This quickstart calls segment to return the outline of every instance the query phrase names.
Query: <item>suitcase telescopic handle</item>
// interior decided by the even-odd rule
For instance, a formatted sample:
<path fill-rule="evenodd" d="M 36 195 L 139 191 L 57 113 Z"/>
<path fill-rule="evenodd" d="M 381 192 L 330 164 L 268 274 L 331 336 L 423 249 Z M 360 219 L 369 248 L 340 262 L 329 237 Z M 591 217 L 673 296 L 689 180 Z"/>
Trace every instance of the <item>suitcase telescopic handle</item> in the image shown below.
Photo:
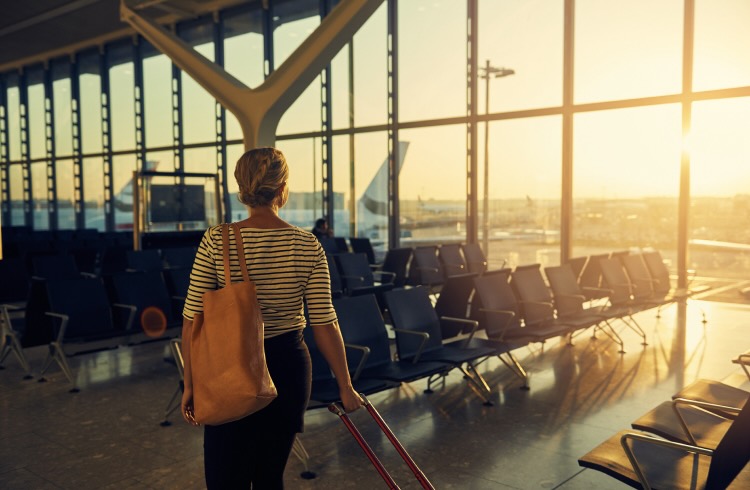
<path fill-rule="evenodd" d="M 360 446 L 367 457 L 391 490 L 400 490 L 400 488 L 396 483 L 375 454 L 359 431 L 342 408 L 338 404 L 332 403 L 327 409 L 338 416 L 350 432 Z"/>
<path fill-rule="evenodd" d="M 372 404 L 364 394 L 360 394 L 363 400 L 366 409 L 403 459 L 411 470 L 424 489 L 429 490 L 435 490 L 433 486 L 426 476 L 416 464 L 400 442 Z"/>

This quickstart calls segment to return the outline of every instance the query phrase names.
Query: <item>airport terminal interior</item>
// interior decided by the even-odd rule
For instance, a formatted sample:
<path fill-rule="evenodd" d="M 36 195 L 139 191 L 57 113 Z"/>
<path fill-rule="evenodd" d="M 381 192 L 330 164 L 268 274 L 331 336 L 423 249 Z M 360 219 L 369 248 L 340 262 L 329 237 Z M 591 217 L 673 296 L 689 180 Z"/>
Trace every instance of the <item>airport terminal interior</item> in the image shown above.
<path fill-rule="evenodd" d="M 204 489 L 203 432 L 183 422 L 178 404 L 182 386 L 180 343 L 181 311 L 197 246 L 207 227 L 248 217 L 233 174 L 236 161 L 247 149 L 273 145 L 285 153 L 290 169 L 288 201 L 278 214 L 291 224 L 310 231 L 319 217 L 327 219 L 332 236 L 319 238 L 328 260 L 332 291 L 354 383 L 383 417 L 425 476 L 421 483 L 364 408 L 349 415 L 400 488 L 507 489 L 750 488 L 750 408 L 750 346 L 741 341 L 750 325 L 750 29 L 750 3 L 741 0 L 105 0 L 39 0 L 3 3 L 0 26 L 0 489 Z M 313 397 L 284 475 L 285 489 L 389 487 L 336 414 L 330 412 L 332 376 L 309 337 L 314 369 Z M 422 348 L 404 339 L 409 329 L 424 332 Z M 412 374 L 386 380 L 378 371 L 385 369 Z M 452 349 L 452 361 L 437 356 Z"/>

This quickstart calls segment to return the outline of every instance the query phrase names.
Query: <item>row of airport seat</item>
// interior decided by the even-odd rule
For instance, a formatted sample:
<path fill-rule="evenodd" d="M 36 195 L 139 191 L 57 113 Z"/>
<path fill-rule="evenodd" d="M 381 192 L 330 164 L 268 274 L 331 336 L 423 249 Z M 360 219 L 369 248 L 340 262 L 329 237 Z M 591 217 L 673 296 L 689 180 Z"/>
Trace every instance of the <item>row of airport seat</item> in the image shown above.
<path fill-rule="evenodd" d="M 745 468 L 750 460 L 750 402 L 750 392 L 715 380 L 699 379 L 673 395 L 671 400 L 663 402 L 631 423 L 632 430 L 621 430 L 578 459 L 580 466 L 600 471 L 634 488 L 694 488 L 717 489 L 750 487 L 750 468 Z M 737 357 L 734 362 L 742 365 L 747 375 L 750 351 Z"/>

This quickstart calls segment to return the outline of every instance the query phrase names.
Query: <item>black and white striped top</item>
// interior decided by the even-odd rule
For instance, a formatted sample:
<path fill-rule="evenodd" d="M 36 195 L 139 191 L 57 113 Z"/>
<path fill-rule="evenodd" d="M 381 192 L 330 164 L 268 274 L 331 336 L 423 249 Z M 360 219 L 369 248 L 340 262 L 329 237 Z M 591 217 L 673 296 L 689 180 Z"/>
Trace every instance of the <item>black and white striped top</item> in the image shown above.
<path fill-rule="evenodd" d="M 250 279 L 255 283 L 258 301 L 264 322 L 266 338 L 303 328 L 306 324 L 303 306 L 303 299 L 307 302 L 309 319 L 312 325 L 321 325 L 335 322 L 337 318 L 331 302 L 330 279 L 326 257 L 319 242 L 311 233 L 298 228 L 265 229 L 241 228 Z M 192 320 L 195 313 L 203 312 L 202 296 L 204 292 L 224 287 L 223 247 L 221 225 L 210 228 L 205 232 L 198 249 L 190 277 L 190 283 L 183 313 L 186 319 Z M 233 227 L 229 226 L 230 246 L 230 270 L 232 282 L 242 281 Z"/>

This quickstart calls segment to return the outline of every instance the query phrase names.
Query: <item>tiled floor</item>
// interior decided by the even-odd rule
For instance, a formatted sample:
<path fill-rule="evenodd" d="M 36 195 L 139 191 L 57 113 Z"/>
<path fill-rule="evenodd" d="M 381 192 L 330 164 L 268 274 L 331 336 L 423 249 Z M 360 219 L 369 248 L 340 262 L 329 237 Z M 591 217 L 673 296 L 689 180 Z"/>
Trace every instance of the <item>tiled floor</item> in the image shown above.
<path fill-rule="evenodd" d="M 648 335 L 649 343 L 645 348 L 631 331 L 623 330 L 627 353 L 618 355 L 616 346 L 603 337 L 593 342 L 587 334 L 581 335 L 572 348 L 550 341 L 543 351 L 523 349 L 516 353 L 531 373 L 530 391 L 519 390 L 520 384 L 498 360 L 487 361 L 479 369 L 492 384 L 494 407 L 483 406 L 457 371 L 432 395 L 423 394 L 424 381 L 372 396 L 372 401 L 437 489 L 476 489 L 533 488 L 594 489 L 625 488 L 622 484 L 595 471 L 579 468 L 577 458 L 694 379 L 701 377 L 725 380 L 736 385 L 747 384 L 743 373 L 730 360 L 745 349 L 750 327 L 750 305 L 690 301 L 685 309 L 671 305 L 658 320 L 652 311 L 637 316 Z M 82 390 L 72 395 L 62 374 L 53 368 L 46 383 L 22 379 L 22 370 L 11 356 L 0 373 L 0 489 L 171 488 L 202 488 L 202 433 L 173 416 L 174 426 L 160 427 L 164 408 L 178 383 L 175 367 L 163 361 L 166 344 L 155 343 L 74 357 L 72 364 Z M 365 489 L 386 487 L 337 418 L 323 409 L 308 412 L 307 429 L 301 438 L 310 455 L 310 469 L 318 474 L 314 480 L 301 480 L 302 464 L 292 456 L 286 476 L 287 489 L 357 488 Z M 402 488 L 420 488 L 409 471 L 363 410 L 352 417 Z M 27 350 L 33 368 L 38 369 L 46 352 L 44 348 Z M 701 324 L 701 310 L 707 314 L 708 325 Z"/>

